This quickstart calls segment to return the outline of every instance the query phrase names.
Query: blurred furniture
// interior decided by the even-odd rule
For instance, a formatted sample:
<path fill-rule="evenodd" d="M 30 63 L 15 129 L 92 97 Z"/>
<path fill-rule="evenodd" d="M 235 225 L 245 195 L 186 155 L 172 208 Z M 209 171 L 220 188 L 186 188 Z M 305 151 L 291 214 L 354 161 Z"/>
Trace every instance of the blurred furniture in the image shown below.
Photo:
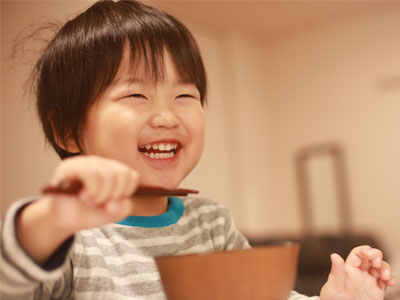
<path fill-rule="evenodd" d="M 285 236 L 277 238 L 269 238 L 253 240 L 249 239 L 250 245 L 255 246 L 273 244 L 288 240 L 296 241 L 300 243 L 297 280 L 295 290 L 306 295 L 319 295 L 321 288 L 326 281 L 331 268 L 330 253 L 337 253 L 345 259 L 353 247 L 366 244 L 382 249 L 376 238 L 368 234 L 356 234 L 352 231 L 351 216 L 351 208 L 349 197 L 345 158 L 343 148 L 336 142 L 302 148 L 298 153 L 295 160 L 302 220 L 303 233 L 302 237 L 295 237 Z"/>
<path fill-rule="evenodd" d="M 375 239 L 369 235 L 349 235 L 324 235 L 318 236 L 312 235 L 304 236 L 300 238 L 291 237 L 269 238 L 253 240 L 250 239 L 249 242 L 252 247 L 279 244 L 285 241 L 292 241 L 300 243 L 300 249 L 298 261 L 298 268 L 296 284 L 294 289 L 298 292 L 310 296 L 319 295 L 323 285 L 327 280 L 331 268 L 330 253 L 336 253 L 346 258 L 351 249 L 357 246 L 367 244 L 373 247 L 381 248 Z"/>

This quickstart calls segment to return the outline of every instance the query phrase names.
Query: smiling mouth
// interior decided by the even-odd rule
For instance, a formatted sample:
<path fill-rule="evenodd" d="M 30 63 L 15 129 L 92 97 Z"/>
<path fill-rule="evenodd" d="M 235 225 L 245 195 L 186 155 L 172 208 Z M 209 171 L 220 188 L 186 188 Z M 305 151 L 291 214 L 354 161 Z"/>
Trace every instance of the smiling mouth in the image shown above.
<path fill-rule="evenodd" d="M 157 142 L 155 143 L 151 143 L 139 146 L 138 148 L 141 153 L 148 157 L 152 159 L 168 159 L 173 158 L 180 149 L 182 147 L 179 143 L 175 142 Z"/>

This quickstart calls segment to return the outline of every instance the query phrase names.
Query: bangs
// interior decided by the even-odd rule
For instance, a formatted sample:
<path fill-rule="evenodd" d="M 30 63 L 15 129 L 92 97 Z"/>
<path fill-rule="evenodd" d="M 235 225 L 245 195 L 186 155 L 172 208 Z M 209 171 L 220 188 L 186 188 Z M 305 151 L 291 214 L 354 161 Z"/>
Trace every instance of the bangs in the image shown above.
<path fill-rule="evenodd" d="M 107 4 L 117 6 L 121 9 L 118 14 L 118 26 L 107 26 L 107 22 L 102 22 L 104 29 L 98 39 L 99 45 L 93 45 L 94 49 L 98 49 L 96 54 L 97 58 L 93 58 L 93 74 L 97 74 L 90 98 L 94 101 L 111 85 L 122 61 L 125 49 L 129 48 L 130 58 L 130 71 L 135 74 L 142 63 L 144 67 L 144 78 L 150 83 L 157 83 L 165 80 L 165 65 L 164 60 L 165 50 L 169 53 L 179 78 L 185 82 L 194 84 L 200 92 L 200 99 L 203 106 L 205 102 L 207 88 L 205 71 L 198 46 L 192 35 L 184 25 L 168 14 L 142 4 L 140 7 L 135 7 L 136 3 L 132 2 L 107 2 Z M 107 18 L 114 19 L 109 11 Z M 96 4 L 92 9 L 96 11 Z M 97 63 L 102 56 L 101 63 Z M 144 15 L 146 19 L 143 23 Z"/>

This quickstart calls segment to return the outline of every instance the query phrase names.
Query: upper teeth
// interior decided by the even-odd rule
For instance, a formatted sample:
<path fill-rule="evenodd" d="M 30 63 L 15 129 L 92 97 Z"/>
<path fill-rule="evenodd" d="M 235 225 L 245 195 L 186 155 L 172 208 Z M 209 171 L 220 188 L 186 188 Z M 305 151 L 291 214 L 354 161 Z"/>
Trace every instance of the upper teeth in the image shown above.
<path fill-rule="evenodd" d="M 177 148 L 178 144 L 179 143 L 155 143 L 151 144 L 147 144 L 139 147 L 141 149 L 145 149 L 149 150 L 151 149 L 165 151 L 170 151 Z"/>

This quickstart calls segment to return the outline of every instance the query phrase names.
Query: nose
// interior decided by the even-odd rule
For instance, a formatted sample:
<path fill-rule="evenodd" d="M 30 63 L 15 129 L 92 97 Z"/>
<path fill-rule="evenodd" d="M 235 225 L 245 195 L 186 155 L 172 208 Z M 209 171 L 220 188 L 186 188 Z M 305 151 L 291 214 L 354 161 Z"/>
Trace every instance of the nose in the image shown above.
<path fill-rule="evenodd" d="M 171 109 L 167 108 L 163 108 L 163 109 L 156 111 L 151 118 L 150 123 L 151 126 L 155 128 L 163 127 L 167 128 L 171 128 L 175 127 L 179 125 L 179 118 Z"/>

